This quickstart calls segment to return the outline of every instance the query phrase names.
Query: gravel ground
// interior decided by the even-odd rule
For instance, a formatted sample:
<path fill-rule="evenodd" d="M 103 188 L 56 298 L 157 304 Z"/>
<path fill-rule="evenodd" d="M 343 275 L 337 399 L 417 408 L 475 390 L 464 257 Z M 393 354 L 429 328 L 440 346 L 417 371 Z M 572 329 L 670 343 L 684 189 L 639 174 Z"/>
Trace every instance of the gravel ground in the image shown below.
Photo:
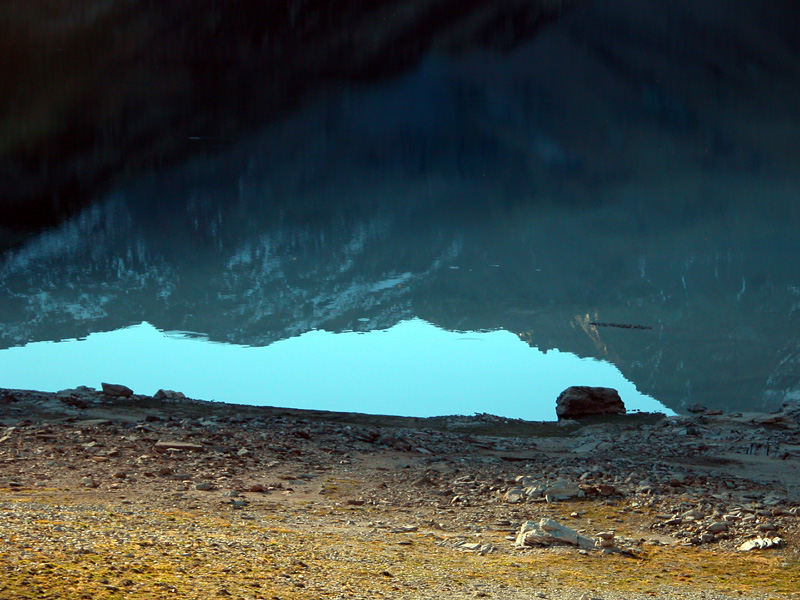
<path fill-rule="evenodd" d="M 711 415 L 663 419 L 656 416 L 632 416 L 580 424 L 528 423 L 484 415 L 426 420 L 246 407 L 173 398 L 116 397 L 83 388 L 59 395 L 0 389 L 0 598 L 288 598 L 440 598 L 655 599 L 800 598 L 800 441 L 795 413 L 775 415 Z M 548 519 L 591 541 L 586 547 L 550 539 L 528 547 L 517 537 L 523 523 Z M 774 547 L 743 552 L 742 545 L 753 540 L 772 540 Z"/>

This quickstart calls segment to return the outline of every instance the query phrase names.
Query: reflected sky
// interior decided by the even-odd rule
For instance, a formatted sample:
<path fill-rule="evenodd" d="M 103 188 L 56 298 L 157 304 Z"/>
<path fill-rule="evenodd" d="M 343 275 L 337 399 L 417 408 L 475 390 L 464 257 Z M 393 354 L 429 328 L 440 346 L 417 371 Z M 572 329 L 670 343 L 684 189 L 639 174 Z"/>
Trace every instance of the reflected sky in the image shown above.
<path fill-rule="evenodd" d="M 553 350 L 544 353 L 522 342 L 515 334 L 504 330 L 485 332 L 454 332 L 441 329 L 421 319 L 406 320 L 389 329 L 358 333 L 333 333 L 316 330 L 260 348 L 211 342 L 191 334 L 161 331 L 146 323 L 111 332 L 90 334 L 86 339 L 33 343 L 0 351 L 0 379 L 5 387 L 51 391 L 87 384 L 99 387 L 101 381 L 126 384 L 137 393 L 154 394 L 159 388 L 174 389 L 194 398 L 244 404 L 426 417 L 453 414 L 489 413 L 528 420 L 555 420 L 555 398 L 570 384 L 616 387 L 629 410 L 672 412 L 657 401 L 641 393 L 610 363 Z"/>

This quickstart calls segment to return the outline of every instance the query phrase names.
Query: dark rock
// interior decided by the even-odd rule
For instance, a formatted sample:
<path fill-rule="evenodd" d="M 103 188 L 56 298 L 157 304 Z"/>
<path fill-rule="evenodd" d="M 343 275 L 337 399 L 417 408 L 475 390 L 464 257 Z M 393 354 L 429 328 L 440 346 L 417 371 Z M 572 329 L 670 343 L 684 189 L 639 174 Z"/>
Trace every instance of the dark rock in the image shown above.
<path fill-rule="evenodd" d="M 624 414 L 626 410 L 617 390 L 611 388 L 583 386 L 572 386 L 563 391 L 558 397 L 556 410 L 559 420 L 579 418 L 584 416 L 604 414 Z"/>
<path fill-rule="evenodd" d="M 133 395 L 133 391 L 126 386 L 119 384 L 111 384 L 103 382 L 101 384 L 103 393 L 110 396 L 123 397 L 129 397 Z"/>
<path fill-rule="evenodd" d="M 697 403 L 690 406 L 688 406 L 686 410 L 691 413 L 703 413 L 707 411 L 707 407 L 701 404 Z"/>
<path fill-rule="evenodd" d="M 88 406 L 87 402 L 78 398 L 73 397 L 69 396 L 65 396 L 61 397 L 57 397 L 59 401 L 64 404 L 72 407 L 82 409 L 86 409 Z"/>
<path fill-rule="evenodd" d="M 174 401 L 186 399 L 186 395 L 181 392 L 170 390 L 160 389 L 152 396 L 156 399 L 161 400 L 174 400 Z"/>

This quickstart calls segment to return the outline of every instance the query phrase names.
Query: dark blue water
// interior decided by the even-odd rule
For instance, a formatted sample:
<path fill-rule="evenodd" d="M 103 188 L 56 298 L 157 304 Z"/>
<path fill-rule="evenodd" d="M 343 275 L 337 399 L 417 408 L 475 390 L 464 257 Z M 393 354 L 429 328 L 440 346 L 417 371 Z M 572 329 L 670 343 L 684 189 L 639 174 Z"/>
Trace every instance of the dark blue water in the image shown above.
<path fill-rule="evenodd" d="M 787 2 L 649 2 L 577 2 L 513 34 L 500 14 L 457 43 L 446 23 L 470 21 L 464 13 L 411 29 L 421 35 L 416 46 L 388 27 L 386 51 L 367 62 L 365 48 L 347 55 L 345 72 L 334 71 L 322 47 L 315 63 L 299 61 L 278 69 L 251 46 L 230 50 L 176 47 L 135 56 L 104 80 L 74 84 L 103 103 L 105 113 L 76 108 L 52 131 L 46 107 L 67 101 L 45 92 L 23 155 L 11 141 L 4 148 L 3 173 L 15 174 L 5 206 L 30 207 L 4 213 L 5 248 L 0 266 L 0 386 L 53 389 L 114 379 L 144 393 L 171 387 L 201 398 L 279 405 L 420 415 L 483 412 L 530 418 L 554 418 L 555 396 L 567 385 L 613 385 L 631 408 L 682 411 L 694 402 L 728 410 L 768 410 L 800 396 L 800 154 L 800 51 L 790 28 L 798 17 Z M 92 135 L 65 145 L 59 135 L 74 123 Z M 201 88 L 198 84 L 228 72 L 230 85 Z M 33 197 L 38 185 L 53 191 L 44 204 Z M 175 74 L 167 86 L 156 66 Z M 151 28 L 165 16 L 147 14 Z M 130 83 L 148 78 L 150 87 Z"/>

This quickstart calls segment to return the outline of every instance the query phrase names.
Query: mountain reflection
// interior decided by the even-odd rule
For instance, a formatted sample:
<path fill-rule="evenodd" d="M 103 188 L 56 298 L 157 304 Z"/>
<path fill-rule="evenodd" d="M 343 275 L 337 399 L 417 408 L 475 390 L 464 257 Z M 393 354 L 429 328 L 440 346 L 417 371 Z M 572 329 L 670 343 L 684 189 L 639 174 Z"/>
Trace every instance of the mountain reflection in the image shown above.
<path fill-rule="evenodd" d="M 285 0 L 280 2 L 257 0 L 172 0 L 166 3 L 149 0 L 64 0 L 55 4 L 23 0 L 5 0 L 0 7 L 0 181 L 0 248 L 18 241 L 21 231 L 57 223 L 122 183 L 190 156 L 214 151 L 344 85 L 358 86 L 392 77 L 416 66 L 432 48 L 454 55 L 489 48 L 501 52 L 514 48 L 568 8 L 576 0 L 372 0 Z"/>
<path fill-rule="evenodd" d="M 776 26 L 753 5 L 742 22 L 722 18 L 714 2 L 701 3 L 708 13 L 679 2 L 657 2 L 657 15 L 639 14 L 638 3 L 598 2 L 581 5 L 510 54 L 433 52 L 392 80 L 327 92 L 247 136 L 228 141 L 209 156 L 193 156 L 175 167 L 137 176 L 88 209 L 6 253 L 0 258 L 0 340 L 4 348 L 33 341 L 73 338 L 147 322 L 162 330 L 201 332 L 213 341 L 261 346 L 319 328 L 334 332 L 385 329 L 415 316 L 446 330 L 509 330 L 540 350 L 554 349 L 611 361 L 642 391 L 676 410 L 696 402 L 725 409 L 765 409 L 800 395 L 800 260 L 800 162 L 794 142 L 799 131 L 800 81 L 795 38 L 772 35 Z M 675 45 L 657 17 L 661 10 L 682 17 L 680 44 Z M 704 19 L 721 18 L 713 33 Z"/>

